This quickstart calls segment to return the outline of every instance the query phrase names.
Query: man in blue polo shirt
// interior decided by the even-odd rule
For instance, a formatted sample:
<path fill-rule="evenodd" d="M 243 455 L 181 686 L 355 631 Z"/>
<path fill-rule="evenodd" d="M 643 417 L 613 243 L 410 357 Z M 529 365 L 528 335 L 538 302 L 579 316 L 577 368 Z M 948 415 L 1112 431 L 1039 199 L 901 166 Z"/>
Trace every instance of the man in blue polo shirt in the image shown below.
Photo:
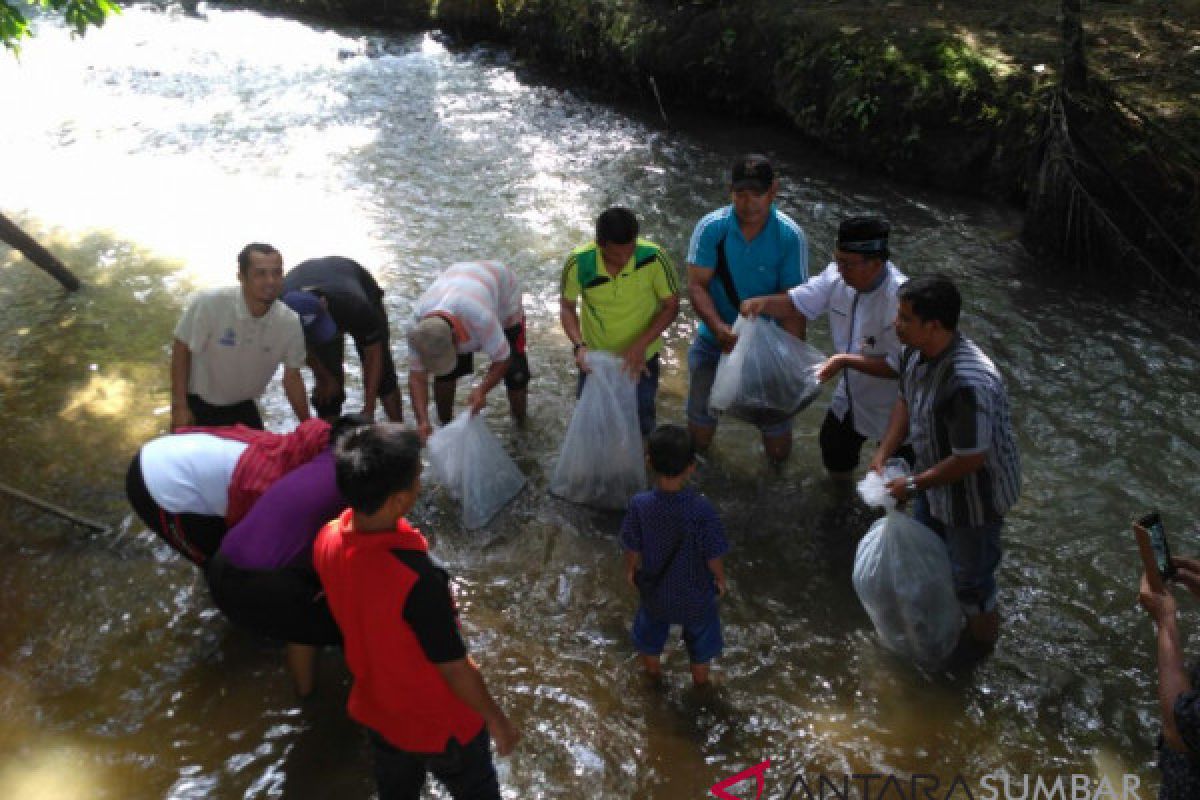
<path fill-rule="evenodd" d="M 732 350 L 737 338 L 732 329 L 742 300 L 784 292 L 807 281 L 807 243 L 803 229 L 773 206 L 779 186 L 770 162 L 762 155 L 750 154 L 739 157 L 732 169 L 731 204 L 704 216 L 693 231 L 688 250 L 688 289 L 692 304 L 701 319 L 699 332 L 688 352 L 689 384 L 687 411 L 689 427 L 698 450 L 707 449 L 715 433 L 717 420 L 709 411 L 709 398 L 720 354 Z M 790 420 L 759 427 L 768 460 L 777 464 L 785 461 L 791 450 L 791 424 Z M 795 318 L 779 321 L 782 327 L 800 338 L 804 336 L 803 321 Z"/>

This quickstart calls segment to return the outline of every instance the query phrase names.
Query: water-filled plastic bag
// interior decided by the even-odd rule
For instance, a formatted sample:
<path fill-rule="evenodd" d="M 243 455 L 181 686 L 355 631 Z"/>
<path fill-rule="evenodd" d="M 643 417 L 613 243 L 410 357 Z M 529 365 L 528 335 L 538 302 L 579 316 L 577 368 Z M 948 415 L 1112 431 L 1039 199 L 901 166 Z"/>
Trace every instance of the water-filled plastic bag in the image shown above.
<path fill-rule="evenodd" d="M 767 426 L 787 420 L 811 404 L 820 392 L 820 385 L 816 378 L 816 369 L 825 359 L 824 354 L 804 341 L 792 335 L 762 315 L 751 319 L 739 316 L 733 329 L 739 338 L 732 351 L 720 356 L 709 401 L 710 410 L 717 414 L 727 413 L 760 426 Z"/>
<path fill-rule="evenodd" d="M 636 382 L 622 368 L 622 360 L 605 352 L 589 352 L 586 357 L 590 371 L 568 426 L 550 486 L 551 493 L 570 501 L 603 509 L 624 509 L 633 495 L 646 487 L 643 447 L 637 411 Z"/>
<path fill-rule="evenodd" d="M 955 648 L 964 621 L 955 592 L 951 564 L 945 544 L 931 529 L 895 508 L 895 502 L 883 489 L 884 479 L 872 471 L 858 487 L 864 500 L 889 508 L 887 515 L 874 523 L 858 545 L 853 572 L 853 584 L 885 647 L 926 667 L 935 667 L 943 662 Z"/>
<path fill-rule="evenodd" d="M 464 411 L 449 424 L 438 429 L 430 436 L 427 443 L 429 459 L 435 481 L 445 487 L 453 497 L 462 500 L 463 527 L 474 529 L 482 527 L 521 490 L 525 483 L 524 477 L 480 415 Z"/>

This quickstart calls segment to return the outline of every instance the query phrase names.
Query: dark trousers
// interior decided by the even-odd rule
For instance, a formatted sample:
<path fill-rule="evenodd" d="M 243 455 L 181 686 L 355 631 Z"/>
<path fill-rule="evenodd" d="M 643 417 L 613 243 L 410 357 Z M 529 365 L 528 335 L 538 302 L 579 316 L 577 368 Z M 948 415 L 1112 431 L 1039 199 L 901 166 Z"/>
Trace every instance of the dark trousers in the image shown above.
<path fill-rule="evenodd" d="M 444 752 L 436 754 L 413 753 L 396 749 L 374 731 L 368 730 L 373 752 L 374 766 L 380 800 L 419 800 L 428 773 L 432 773 L 455 800 L 500 800 L 501 796 L 490 748 L 490 737 L 485 727 L 477 736 L 464 746 L 452 738 Z"/>
<path fill-rule="evenodd" d="M 319 578 L 311 566 L 292 566 L 269 570 L 243 569 L 232 563 L 219 551 L 206 564 L 205 575 L 214 603 L 230 621 L 259 635 L 287 642 L 317 646 L 342 644 L 342 636 L 329 609 Z"/>
<path fill-rule="evenodd" d="M 656 354 L 646 362 L 646 370 L 639 376 L 636 387 L 636 397 L 640 431 L 643 438 L 648 437 L 656 427 L 656 396 L 659 383 L 660 371 L 660 355 Z M 587 377 L 586 373 L 578 372 L 576 394 L 577 399 L 581 396 Z"/>
<path fill-rule="evenodd" d="M 867 439 L 855 430 L 853 422 L 853 412 L 848 410 L 844 418 L 840 421 L 830 409 L 826 415 L 819 433 L 819 441 L 824 465 L 828 471 L 836 473 L 852 473 L 859 463 L 861 448 Z M 893 455 L 905 459 L 911 467 L 915 464 L 915 455 L 910 445 L 904 443 Z"/>
<path fill-rule="evenodd" d="M 247 400 L 233 405 L 223 406 L 209 404 L 197 395 L 187 394 L 187 401 L 197 426 L 229 426 L 241 424 L 256 430 L 263 430 L 265 426 L 254 400 Z"/>
<path fill-rule="evenodd" d="M 339 390 L 329 402 L 317 402 L 315 391 L 310 399 L 319 417 L 325 419 L 340 416 L 345 399 L 345 378 L 344 369 L 345 335 L 340 331 L 327 343 L 316 345 L 310 345 L 310 349 L 322 364 L 337 379 Z M 398 387 L 398 379 L 391 353 L 389 340 L 385 337 L 381 343 L 383 356 L 381 377 L 377 396 L 382 399 L 394 392 Z M 360 364 L 366 366 L 363 349 L 356 340 L 354 344 L 360 360 Z M 380 306 L 381 313 L 386 320 L 386 314 Z M 363 377 L 365 382 L 365 368 Z"/>
<path fill-rule="evenodd" d="M 226 523 L 223 517 L 188 513 L 176 514 L 162 509 L 154 500 L 147 489 L 141 467 L 139 451 L 132 461 L 126 475 L 126 493 L 132 508 L 146 526 L 164 539 L 168 544 L 194 563 L 202 566 L 217 550 L 226 532 Z"/>

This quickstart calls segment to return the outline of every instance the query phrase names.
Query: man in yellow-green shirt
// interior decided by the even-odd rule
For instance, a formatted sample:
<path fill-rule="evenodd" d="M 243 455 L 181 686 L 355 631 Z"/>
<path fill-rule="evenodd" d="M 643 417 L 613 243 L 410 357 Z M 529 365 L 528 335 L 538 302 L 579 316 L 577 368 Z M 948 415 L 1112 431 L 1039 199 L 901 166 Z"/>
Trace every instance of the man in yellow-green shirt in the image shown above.
<path fill-rule="evenodd" d="M 661 335 L 676 317 L 679 307 L 679 280 L 674 267 L 663 248 L 638 237 L 638 221 L 629 209 L 613 206 L 597 218 L 595 241 L 574 250 L 567 259 L 561 276 L 560 321 L 573 347 L 575 361 L 580 370 L 577 392 L 581 392 L 588 372 L 587 351 L 606 351 L 623 359 L 626 370 L 636 379 L 639 422 L 644 437 L 653 430 L 655 423 L 655 396 L 658 388 Z M 582 297 L 582 325 L 578 307 Z"/>

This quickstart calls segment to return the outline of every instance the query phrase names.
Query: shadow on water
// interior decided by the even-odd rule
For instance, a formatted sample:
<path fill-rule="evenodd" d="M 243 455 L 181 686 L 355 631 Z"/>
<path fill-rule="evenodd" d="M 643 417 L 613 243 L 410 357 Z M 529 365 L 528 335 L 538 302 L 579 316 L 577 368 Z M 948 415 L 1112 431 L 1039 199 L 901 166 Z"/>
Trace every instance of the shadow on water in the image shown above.
<path fill-rule="evenodd" d="M 17 487 L 106 520 L 122 508 L 121 497 L 108 480 L 86 480 L 111 477 L 139 444 L 164 427 L 167 417 L 160 412 L 168 402 L 168 346 L 186 288 L 176 275 L 180 265 L 152 256 L 133 243 L 99 231 L 76 236 L 41 228 L 25 219 L 22 224 L 75 271 L 85 286 L 71 294 L 7 247 L 0 252 L 4 280 L 0 292 L 0 415 L 5 421 L 6 434 L 0 444 L 0 471 Z"/>

